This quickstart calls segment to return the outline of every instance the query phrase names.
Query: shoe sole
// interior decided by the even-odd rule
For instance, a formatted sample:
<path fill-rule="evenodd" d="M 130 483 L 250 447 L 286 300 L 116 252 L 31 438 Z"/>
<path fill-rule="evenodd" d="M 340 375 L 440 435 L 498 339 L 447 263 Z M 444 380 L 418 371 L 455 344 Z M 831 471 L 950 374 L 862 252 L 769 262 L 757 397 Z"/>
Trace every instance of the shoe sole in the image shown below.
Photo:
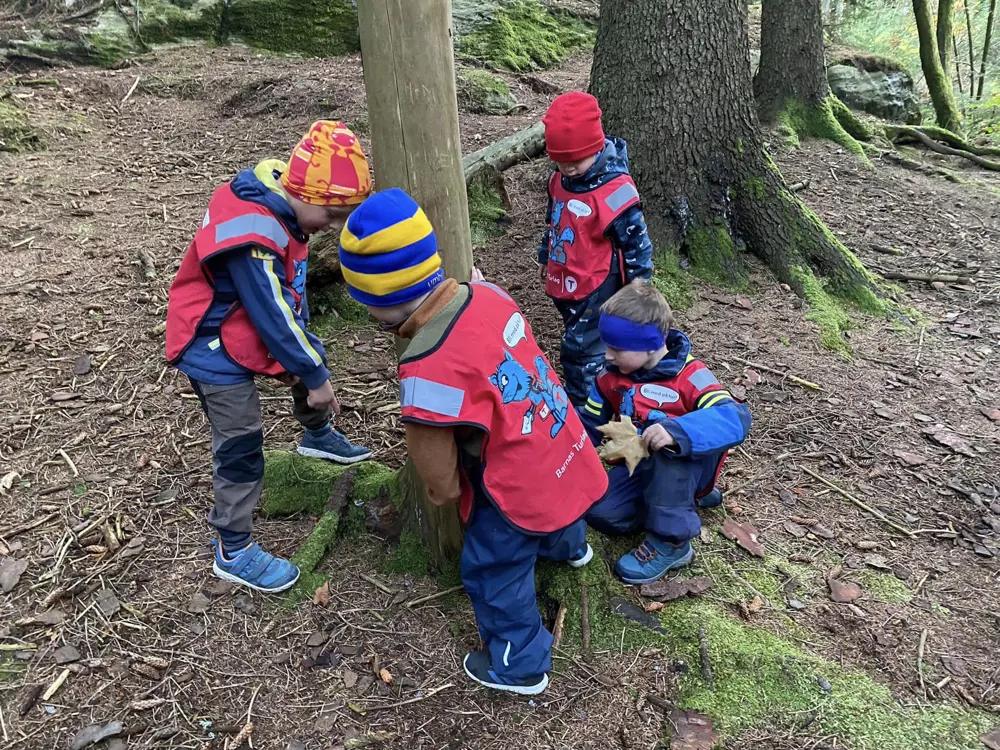
<path fill-rule="evenodd" d="M 569 560 L 567 561 L 570 567 L 577 569 L 584 567 L 593 559 L 594 551 L 592 547 L 588 544 L 587 551 L 583 557 L 577 560 Z"/>
<path fill-rule="evenodd" d="M 255 585 L 228 572 L 221 568 L 216 561 L 213 564 L 213 572 L 215 576 L 223 580 L 239 585 L 245 586 L 261 593 L 279 593 L 287 590 L 296 584 L 300 576 L 299 571 L 294 579 L 278 588 L 267 588 Z"/>
<path fill-rule="evenodd" d="M 349 465 L 361 462 L 371 458 L 371 453 L 369 452 L 356 457 L 346 457 L 340 456 L 315 449 L 300 447 L 296 449 L 299 455 L 326 460 L 343 465 Z"/>
<path fill-rule="evenodd" d="M 638 585 L 655 582 L 661 579 L 669 572 L 689 565 L 694 560 L 694 551 L 692 551 L 684 558 L 672 564 L 660 573 L 655 576 L 641 579 L 627 578 L 618 573 L 619 576 L 624 583 L 631 585 Z"/>
<path fill-rule="evenodd" d="M 468 677 L 475 682 L 485 687 L 496 690 L 513 693 L 520 695 L 531 696 L 537 695 L 543 692 L 548 685 L 549 681 L 548 675 L 543 675 L 543 679 L 538 685 L 530 686 L 504 685 L 504 684 L 487 682 L 480 679 L 473 674 L 468 668 L 466 663 L 468 655 L 463 661 L 463 669 Z"/>

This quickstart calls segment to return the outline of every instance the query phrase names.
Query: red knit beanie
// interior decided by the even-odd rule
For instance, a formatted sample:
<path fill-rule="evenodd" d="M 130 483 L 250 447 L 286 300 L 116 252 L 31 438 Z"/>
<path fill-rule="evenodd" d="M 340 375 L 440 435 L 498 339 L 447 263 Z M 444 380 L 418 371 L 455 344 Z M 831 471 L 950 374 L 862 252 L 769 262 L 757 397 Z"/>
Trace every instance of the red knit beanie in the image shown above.
<path fill-rule="evenodd" d="M 601 123 L 602 112 L 596 98 L 589 94 L 579 91 L 571 91 L 557 97 L 550 106 L 543 119 L 547 152 L 550 159 L 556 162 L 574 162 L 583 160 L 600 152 L 604 145 L 605 138 Z"/>

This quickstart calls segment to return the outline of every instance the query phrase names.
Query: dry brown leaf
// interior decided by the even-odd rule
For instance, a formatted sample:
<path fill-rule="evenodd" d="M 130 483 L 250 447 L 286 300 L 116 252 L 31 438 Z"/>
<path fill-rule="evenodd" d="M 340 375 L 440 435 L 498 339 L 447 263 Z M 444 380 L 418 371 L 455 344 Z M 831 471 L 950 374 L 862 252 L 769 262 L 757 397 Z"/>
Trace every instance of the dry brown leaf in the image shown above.
<path fill-rule="evenodd" d="M 330 595 L 329 581 L 327 579 L 321 586 L 317 587 L 314 593 L 313 601 L 313 605 L 325 607 L 329 603 Z"/>
<path fill-rule="evenodd" d="M 660 611 L 667 605 L 663 602 L 656 601 L 652 601 L 644 604 L 644 611 L 648 613 L 654 613 Z"/>
<path fill-rule="evenodd" d="M 642 585 L 639 593 L 644 597 L 664 602 L 674 600 L 687 595 L 701 595 L 711 588 L 712 580 L 704 576 L 696 577 L 678 577 L 666 579 Z"/>
<path fill-rule="evenodd" d="M 605 435 L 605 440 L 599 452 L 600 457 L 608 461 L 624 460 L 631 476 L 638 464 L 650 455 L 646 446 L 633 423 L 629 417 L 623 416 L 620 421 L 613 421 L 597 428 Z"/>
<path fill-rule="evenodd" d="M 723 535 L 732 540 L 736 541 L 738 545 L 742 547 L 753 555 L 763 558 L 766 554 L 763 546 L 758 539 L 758 534 L 755 528 L 749 523 L 739 523 L 728 517 L 724 523 L 722 529 Z"/>
<path fill-rule="evenodd" d="M 763 601 L 759 595 L 755 595 L 751 601 L 747 606 L 747 609 L 752 613 L 756 613 L 760 612 L 763 607 Z"/>
<path fill-rule="evenodd" d="M 391 672 L 386 668 L 381 668 L 379 671 L 379 676 L 382 681 L 387 685 L 392 685 L 394 678 Z"/>
<path fill-rule="evenodd" d="M 970 443 L 964 438 L 940 424 L 923 429 L 923 434 L 935 442 L 943 446 L 948 447 L 955 452 L 966 456 L 976 458 L 977 454 L 972 448 Z"/>
<path fill-rule="evenodd" d="M 683 711 L 679 709 L 673 709 L 670 714 L 670 723 L 673 728 L 673 735 L 670 739 L 669 747 L 673 750 L 711 750 L 716 747 L 719 737 L 713 728 L 711 720 L 706 716 L 693 711 Z"/>
<path fill-rule="evenodd" d="M 893 451 L 894 455 L 908 465 L 913 466 L 919 466 L 927 463 L 927 459 L 924 457 L 917 454 L 897 449 Z"/>
<path fill-rule="evenodd" d="M 996 422 L 1000 422 L 1000 408 L 994 408 L 982 407 L 980 410 L 984 417 Z"/>
<path fill-rule="evenodd" d="M 855 583 L 842 581 L 835 578 L 829 578 L 828 583 L 831 593 L 831 599 L 836 602 L 841 603 L 851 603 L 858 599 L 863 593 L 859 585 Z"/>

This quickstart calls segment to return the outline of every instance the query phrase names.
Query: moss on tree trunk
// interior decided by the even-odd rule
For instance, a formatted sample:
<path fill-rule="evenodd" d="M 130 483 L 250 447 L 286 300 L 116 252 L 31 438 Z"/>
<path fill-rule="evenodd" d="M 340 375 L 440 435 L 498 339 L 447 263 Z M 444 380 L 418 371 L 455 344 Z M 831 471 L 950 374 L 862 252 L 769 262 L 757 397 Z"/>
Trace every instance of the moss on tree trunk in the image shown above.
<path fill-rule="evenodd" d="M 961 132 L 961 115 L 957 106 L 950 76 L 942 65 L 937 43 L 929 0 L 912 0 L 919 39 L 921 65 L 932 101 L 938 125 L 946 129 L 957 133 Z"/>
<path fill-rule="evenodd" d="M 786 187 L 778 171 L 766 153 L 751 94 L 748 38 L 743 22 L 744 6 L 740 0 L 725 0 L 710 7 L 681 0 L 604 0 L 592 78 L 594 92 L 603 103 L 606 131 L 629 140 L 634 157 L 633 170 L 643 196 L 646 217 L 657 248 L 687 256 L 695 273 L 738 286 L 747 279 L 744 252 L 755 254 L 809 303 L 811 318 L 820 326 L 823 342 L 832 349 L 848 350 L 842 334 L 852 323 L 842 303 L 883 315 L 890 309 L 877 280 Z M 634 76 L 635 68 L 654 70 L 655 76 Z"/>
<path fill-rule="evenodd" d="M 791 146 L 797 146 L 801 138 L 821 138 L 835 141 L 867 164 L 867 157 L 853 133 L 847 130 L 838 116 L 840 102 L 833 96 L 827 79 L 820 0 L 763 0 L 761 21 L 761 57 L 759 67 L 753 81 L 753 89 L 761 121 L 768 124 L 776 124 Z"/>

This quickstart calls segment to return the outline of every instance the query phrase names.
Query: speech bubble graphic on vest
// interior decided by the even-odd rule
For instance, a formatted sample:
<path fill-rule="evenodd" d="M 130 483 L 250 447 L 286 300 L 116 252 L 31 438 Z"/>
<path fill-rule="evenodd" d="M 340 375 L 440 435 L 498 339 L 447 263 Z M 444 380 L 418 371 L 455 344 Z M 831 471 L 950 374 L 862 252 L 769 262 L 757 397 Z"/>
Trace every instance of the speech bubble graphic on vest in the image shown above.
<path fill-rule="evenodd" d="M 578 218 L 590 216 L 593 212 L 592 208 L 587 204 L 575 199 L 568 201 L 566 208 Z"/>
<path fill-rule="evenodd" d="M 518 312 L 511 315 L 504 327 L 503 334 L 503 339 L 507 346 L 513 348 L 521 341 L 526 339 L 526 329 L 524 317 Z"/>
<path fill-rule="evenodd" d="M 641 385 L 640 393 L 643 397 L 656 402 L 661 406 L 666 403 L 673 403 L 679 401 L 679 394 L 675 391 L 665 386 L 656 384 L 647 384 Z"/>

